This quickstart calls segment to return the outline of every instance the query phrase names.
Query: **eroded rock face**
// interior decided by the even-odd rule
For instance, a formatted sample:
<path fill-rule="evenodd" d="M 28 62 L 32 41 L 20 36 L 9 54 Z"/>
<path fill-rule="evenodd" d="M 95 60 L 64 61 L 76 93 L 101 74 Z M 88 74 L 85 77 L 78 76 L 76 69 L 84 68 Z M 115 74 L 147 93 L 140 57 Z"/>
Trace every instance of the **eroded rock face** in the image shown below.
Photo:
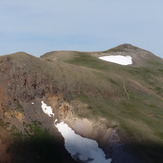
<path fill-rule="evenodd" d="M 3 154 L 3 159 L 0 154 L 0 162 L 6 162 L 10 163 L 19 162 L 40 162 L 42 161 L 47 162 L 51 161 L 56 162 L 67 162 L 73 163 L 75 162 L 64 148 L 63 139 L 59 134 L 54 128 L 53 121 L 52 119 L 48 119 L 41 110 L 41 98 L 45 97 L 47 93 L 57 94 L 58 89 L 55 86 L 55 82 L 53 83 L 54 77 L 52 80 L 51 78 L 44 69 L 44 63 L 46 66 L 46 62 L 42 61 L 43 65 L 40 65 L 40 60 L 27 54 L 22 55 L 15 55 L 0 57 L 0 145 L 0 153 Z M 43 149 L 47 147 L 51 150 L 45 149 Z M 50 155 L 52 151 L 54 154 Z M 35 102 L 32 104 L 33 100 Z M 64 157 L 59 157 L 62 155 Z M 44 154 L 40 153 L 44 152 Z"/>
<path fill-rule="evenodd" d="M 97 141 L 99 146 L 102 148 L 106 155 L 106 159 L 111 157 L 112 161 L 112 163 L 120 163 L 123 161 L 124 163 L 128 163 L 128 161 L 135 163 L 138 163 L 142 161 L 138 158 L 137 158 L 132 150 L 133 149 L 129 149 L 120 137 L 118 133 L 117 128 L 113 128 L 107 127 L 107 120 L 103 118 L 92 119 L 82 118 L 77 115 L 74 110 L 77 109 L 82 110 L 86 107 L 88 107 L 88 105 L 80 102 L 81 101 L 74 101 L 70 103 L 67 102 L 63 100 L 61 96 L 60 97 L 54 96 L 49 96 L 48 100 L 49 104 L 54 107 L 53 108 L 55 113 L 55 118 L 57 118 L 57 122 L 56 123 L 62 122 L 66 122 L 66 124 L 75 131 L 75 133 L 85 138 L 88 138 Z M 118 124 L 114 124 L 115 126 L 117 125 L 118 127 Z"/>
<path fill-rule="evenodd" d="M 99 145 L 105 152 L 107 157 L 109 158 L 111 155 L 111 147 L 121 143 L 120 137 L 119 137 L 117 132 L 116 129 L 108 128 L 106 119 L 103 118 L 93 119 L 82 118 L 78 116 L 75 112 L 76 108 L 77 110 L 81 110 L 86 109 L 84 108 L 89 106 L 77 100 L 72 102 L 71 104 L 64 101 L 61 97 L 53 96 L 52 98 L 52 96 L 48 98 L 50 106 L 53 106 L 55 114 L 55 118 L 59 120 L 61 122 L 66 122 L 75 132 L 75 133 L 80 135 L 83 137 L 92 139 L 97 141 Z"/>
<path fill-rule="evenodd" d="M 8 89 L 7 90 L 8 94 L 14 99 L 19 99 L 23 101 L 28 101 L 33 99 L 36 97 L 43 97 L 47 91 L 50 91 L 50 88 L 51 86 L 49 77 L 43 74 L 35 69 L 35 66 L 28 65 L 28 62 L 34 58 L 32 58 L 29 60 L 27 60 L 27 64 L 25 59 L 24 63 L 20 63 L 22 62 L 16 60 L 10 56 L 9 57 L 5 57 L 1 59 L 0 66 L 0 70 L 1 82 L 3 83 L 3 87 Z M 25 57 L 28 59 L 29 56 Z M 32 68 L 33 66 L 33 70 Z"/>

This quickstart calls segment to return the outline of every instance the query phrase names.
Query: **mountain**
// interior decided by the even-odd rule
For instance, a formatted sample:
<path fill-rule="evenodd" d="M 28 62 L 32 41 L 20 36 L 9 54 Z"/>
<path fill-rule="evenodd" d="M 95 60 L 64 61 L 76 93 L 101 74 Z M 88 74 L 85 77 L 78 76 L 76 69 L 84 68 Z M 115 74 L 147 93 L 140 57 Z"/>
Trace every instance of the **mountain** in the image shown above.
<path fill-rule="evenodd" d="M 162 154 L 163 148 L 163 71 L 163 60 L 152 53 L 129 44 L 124 44 L 105 51 L 97 52 L 57 51 L 47 53 L 38 58 L 23 52 L 20 52 L 9 55 L 0 56 L 0 154 L 0 162 L 10 162 L 14 163 L 25 162 L 35 163 L 48 162 L 68 163 L 79 162 L 93 162 L 91 157 L 86 161 L 81 161 L 79 152 L 72 156 L 65 146 L 66 140 L 57 127 L 61 122 L 66 124 L 80 136 L 94 140 L 96 140 L 100 148 L 104 151 L 107 158 L 111 158 L 113 163 L 157 163 L 163 163 L 163 158 Z M 132 57 L 132 64 L 126 66 L 102 60 L 98 58 L 105 56 L 128 56 Z M 49 111 L 50 115 L 46 115 L 44 111 Z M 43 105 L 45 105 L 45 110 L 43 110 Z M 52 108 L 52 112 L 50 112 L 49 108 Z M 74 160 L 74 157 L 79 159 Z"/>

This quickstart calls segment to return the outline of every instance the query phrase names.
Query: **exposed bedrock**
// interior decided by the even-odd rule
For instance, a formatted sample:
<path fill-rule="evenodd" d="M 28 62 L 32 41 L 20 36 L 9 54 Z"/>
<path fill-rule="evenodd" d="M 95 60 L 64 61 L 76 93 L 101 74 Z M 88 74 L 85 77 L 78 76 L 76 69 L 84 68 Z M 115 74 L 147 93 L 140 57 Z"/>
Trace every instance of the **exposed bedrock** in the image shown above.
<path fill-rule="evenodd" d="M 75 106 L 72 105 L 66 102 L 59 97 L 55 96 L 50 96 L 48 99 L 49 105 L 53 107 L 54 109 L 55 114 L 56 118 L 67 123 L 75 132 L 75 133 L 80 135 L 86 138 L 89 138 L 97 141 L 99 145 L 100 148 L 102 148 L 106 155 L 106 158 L 112 158 L 112 163 L 129 163 L 127 162 L 134 163 L 140 163 L 141 161 L 136 156 L 132 150 L 132 149 L 127 146 L 120 137 L 118 133 L 118 129 L 116 128 L 111 128 L 107 127 L 107 120 L 103 118 L 89 119 L 80 117 L 74 113 L 74 109 L 84 109 L 85 106 L 86 108 L 86 104 L 84 104 L 78 101 L 72 102 L 73 105 L 75 102 Z M 76 108 L 73 107 L 78 107 Z"/>

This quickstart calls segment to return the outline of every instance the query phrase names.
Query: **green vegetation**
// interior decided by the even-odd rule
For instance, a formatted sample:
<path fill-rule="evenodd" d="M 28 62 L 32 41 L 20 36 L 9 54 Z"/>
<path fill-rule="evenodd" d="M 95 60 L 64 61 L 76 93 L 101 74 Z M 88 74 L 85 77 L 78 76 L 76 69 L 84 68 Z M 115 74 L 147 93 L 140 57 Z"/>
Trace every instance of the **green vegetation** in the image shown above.
<path fill-rule="evenodd" d="M 106 72 L 107 68 L 107 64 L 103 64 L 103 62 L 97 58 L 94 57 L 89 55 L 90 54 L 88 54 L 77 52 L 73 60 L 69 60 L 65 62 L 69 63 L 79 66 L 83 66 L 96 69 L 105 70 Z"/>
<path fill-rule="evenodd" d="M 23 123 L 24 129 L 24 133 L 19 131 L 14 125 L 11 130 L 14 133 L 15 139 L 14 143 L 9 147 L 8 152 L 12 154 L 12 162 L 14 163 L 25 162 L 30 161 L 28 162 L 34 163 L 57 162 L 61 162 L 66 163 L 67 160 L 69 160 L 67 152 L 65 155 L 65 150 L 62 143 L 54 136 L 51 135 L 48 130 L 43 127 L 40 122 L 36 121 L 33 121 L 33 122 L 29 124 Z"/>
<path fill-rule="evenodd" d="M 142 63 L 145 65 L 137 66 L 123 66 L 116 64 L 110 63 L 100 60 L 91 53 L 79 52 L 63 52 L 54 52 L 54 54 L 46 55 L 42 58 L 42 64 L 37 65 L 38 74 L 44 73 L 51 77 L 49 79 L 55 83 L 55 87 L 64 92 L 65 99 L 70 102 L 74 99 L 77 99 L 87 104 L 87 108 L 81 112 L 76 111 L 78 115 L 85 117 L 93 118 L 97 116 L 101 116 L 107 118 L 109 122 L 116 121 L 120 128 L 121 128 L 127 132 L 129 136 L 132 135 L 132 139 L 139 141 L 140 140 L 149 140 L 162 143 L 162 134 L 161 130 L 163 125 L 162 121 L 163 109 L 162 111 L 163 101 L 162 103 L 163 95 L 162 79 L 163 63 L 153 56 L 152 59 L 149 57 L 142 58 Z M 124 52 L 127 48 L 138 51 L 138 48 L 130 45 L 124 45 L 109 50 L 115 52 L 119 51 Z M 43 59 L 48 60 L 45 64 Z M 148 137 L 146 134 L 148 131 Z"/>
<path fill-rule="evenodd" d="M 44 138 L 45 139 L 49 137 L 50 135 L 48 130 L 43 128 L 41 123 L 37 121 L 32 121 L 32 123 L 30 124 L 24 124 L 25 128 L 25 134 L 26 138 L 33 139 L 40 139 Z"/>
<path fill-rule="evenodd" d="M 8 122 L 4 122 L 2 118 L 0 118 L 0 127 L 4 128 L 2 129 L 7 129 L 10 125 L 10 123 Z"/>
<path fill-rule="evenodd" d="M 84 90 L 80 95 L 73 97 L 87 104 L 88 104 L 87 110 L 77 113 L 83 117 L 93 118 L 96 116 L 101 116 L 107 118 L 109 122 L 112 121 L 116 121 L 119 125 L 119 127 L 125 130 L 131 140 L 138 141 L 160 142 L 163 146 L 162 132 L 163 128 L 163 109 L 162 111 L 163 101 L 160 99 L 163 99 L 163 89 L 162 85 L 163 75 L 162 77 L 163 64 L 159 63 L 152 62 L 149 66 L 141 66 L 137 67 L 116 65 L 111 63 L 104 62 L 88 54 L 79 53 L 75 55 L 73 59 L 66 61 L 68 63 L 79 66 L 88 68 L 87 73 L 93 72 L 97 77 L 92 81 L 91 86 L 93 88 L 94 94 L 92 95 L 87 91 Z M 96 89 L 98 92 L 95 96 Z M 101 82 L 101 85 L 96 83 Z"/>

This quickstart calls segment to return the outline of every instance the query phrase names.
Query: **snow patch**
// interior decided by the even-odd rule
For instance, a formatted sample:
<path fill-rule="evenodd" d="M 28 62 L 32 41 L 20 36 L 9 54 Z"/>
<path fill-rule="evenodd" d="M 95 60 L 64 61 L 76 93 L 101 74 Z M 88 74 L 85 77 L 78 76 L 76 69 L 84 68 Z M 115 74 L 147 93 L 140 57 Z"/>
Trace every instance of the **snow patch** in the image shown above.
<path fill-rule="evenodd" d="M 53 116 L 54 118 L 54 114 L 51 107 L 46 105 L 42 100 L 41 103 L 43 105 L 41 105 L 43 112 L 49 116 L 50 117 L 52 117 Z"/>
<path fill-rule="evenodd" d="M 99 59 L 111 62 L 116 63 L 122 65 L 130 65 L 134 62 L 132 62 L 132 57 L 130 56 L 125 56 L 119 55 L 113 56 L 115 55 L 111 55 L 109 56 L 105 56 L 99 57 Z"/>
<path fill-rule="evenodd" d="M 72 158 L 73 158 L 76 160 L 85 162 L 96 163 L 110 163 L 111 161 L 111 159 L 107 159 L 105 158 L 105 154 L 102 149 L 101 150 L 98 146 L 98 144 L 96 141 L 86 138 L 84 138 L 74 132 L 66 123 L 62 122 L 61 123 L 55 124 L 55 125 L 64 138 L 65 142 L 65 147 L 67 151 L 71 154 Z"/>
<path fill-rule="evenodd" d="M 33 105 L 34 105 L 34 102 L 30 103 Z"/>
<path fill-rule="evenodd" d="M 54 125 L 58 130 L 64 138 L 65 143 L 65 147 L 67 151 L 71 154 L 71 157 L 75 160 L 85 163 L 111 163 L 111 157 L 110 159 L 106 159 L 105 156 L 106 156 L 102 149 L 98 147 L 98 143 L 94 140 L 82 137 L 74 132 L 67 124 L 63 122 L 57 123 L 59 119 L 55 119 L 54 124 Z M 53 116 L 54 118 L 54 114 L 53 111 L 51 107 L 46 105 L 43 101 L 41 101 L 41 105 L 43 112 L 49 116 L 49 117 Z"/>

